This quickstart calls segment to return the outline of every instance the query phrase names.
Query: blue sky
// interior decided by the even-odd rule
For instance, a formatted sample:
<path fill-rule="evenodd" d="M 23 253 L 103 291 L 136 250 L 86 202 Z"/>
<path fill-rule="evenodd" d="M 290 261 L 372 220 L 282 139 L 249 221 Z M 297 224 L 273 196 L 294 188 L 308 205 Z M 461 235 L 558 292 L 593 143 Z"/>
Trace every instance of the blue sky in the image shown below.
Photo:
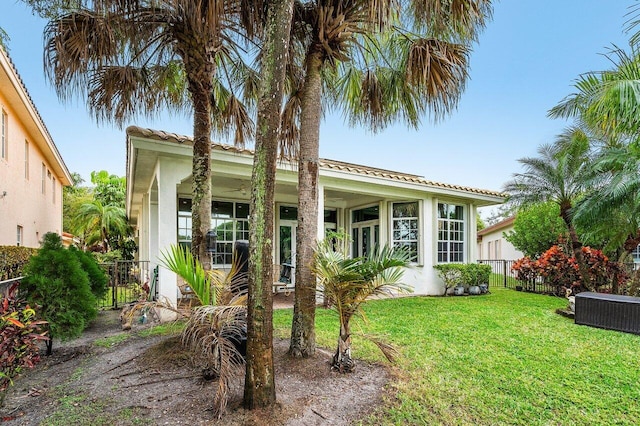
<path fill-rule="evenodd" d="M 339 113 L 327 115 L 321 129 L 321 157 L 422 175 L 431 180 L 499 191 L 513 173 L 520 171 L 518 158 L 536 155 L 537 146 L 551 141 L 569 123 L 546 118 L 547 111 L 572 91 L 572 83 L 582 72 L 609 69 L 610 64 L 603 54 L 615 44 L 626 48 L 628 37 L 623 31 L 629 7 L 635 0 L 503 0 L 495 3 L 494 16 L 475 47 L 471 60 L 470 80 L 455 112 L 437 125 L 425 119 L 419 131 L 408 130 L 403 126 L 395 126 L 375 135 L 363 128 L 351 128 L 344 123 Z M 44 21 L 33 16 L 23 3 L 12 0 L 1 0 L 0 25 L 10 36 L 10 54 L 70 171 L 80 173 L 87 181 L 91 171 L 104 169 L 123 177 L 125 173 L 125 131 L 109 124 L 98 124 L 86 111 L 83 101 L 78 99 L 66 104 L 59 101 L 51 85 L 45 81 L 42 62 Z M 137 119 L 128 124 L 192 135 L 191 118 L 165 114 L 155 120 Z"/>

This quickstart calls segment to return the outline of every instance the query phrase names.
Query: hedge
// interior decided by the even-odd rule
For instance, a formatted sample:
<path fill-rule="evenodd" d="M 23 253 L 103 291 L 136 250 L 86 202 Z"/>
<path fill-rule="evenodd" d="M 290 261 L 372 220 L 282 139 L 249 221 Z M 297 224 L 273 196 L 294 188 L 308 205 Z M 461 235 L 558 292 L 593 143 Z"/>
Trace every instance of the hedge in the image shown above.
<path fill-rule="evenodd" d="M 37 253 L 38 249 L 18 246 L 0 246 L 0 281 L 15 278 L 22 276 L 24 266 L 28 263 L 30 258 Z"/>

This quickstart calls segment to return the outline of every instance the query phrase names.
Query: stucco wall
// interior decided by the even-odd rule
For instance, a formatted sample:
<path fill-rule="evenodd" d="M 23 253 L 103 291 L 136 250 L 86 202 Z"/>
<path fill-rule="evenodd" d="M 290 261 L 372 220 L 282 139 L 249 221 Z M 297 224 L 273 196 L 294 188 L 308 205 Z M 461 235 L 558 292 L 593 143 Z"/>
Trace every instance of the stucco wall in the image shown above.
<path fill-rule="evenodd" d="M 8 123 L 8 146 L 6 158 L 0 158 L 0 245 L 17 245 L 17 226 L 23 226 L 23 245 L 29 247 L 38 247 L 42 236 L 48 232 L 62 233 L 62 188 L 60 176 L 56 176 L 51 166 L 44 157 L 33 136 L 28 134 L 24 125 L 16 119 L 17 115 L 13 108 L 9 105 L 4 95 L 0 92 L 0 107 L 7 113 Z M 25 140 L 29 145 L 29 167 L 28 178 L 25 174 Z M 42 163 L 45 163 L 45 192 L 42 191 Z"/>
<path fill-rule="evenodd" d="M 522 258 L 524 255 L 521 251 L 517 250 L 514 246 L 503 237 L 503 233 L 508 233 L 513 230 L 513 226 L 499 229 L 495 231 L 486 233 L 482 237 L 482 241 L 478 243 L 478 259 L 495 260 L 514 260 Z M 495 245 L 498 244 L 499 248 L 496 253 Z"/>

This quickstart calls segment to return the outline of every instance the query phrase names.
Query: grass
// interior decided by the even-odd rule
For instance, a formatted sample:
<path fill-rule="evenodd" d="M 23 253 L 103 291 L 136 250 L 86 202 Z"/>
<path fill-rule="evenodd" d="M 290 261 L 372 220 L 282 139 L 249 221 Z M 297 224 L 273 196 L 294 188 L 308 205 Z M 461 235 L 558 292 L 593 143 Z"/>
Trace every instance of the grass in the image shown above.
<path fill-rule="evenodd" d="M 640 371 L 638 364 L 640 336 L 576 325 L 570 320 L 554 313 L 555 309 L 567 306 L 564 299 L 492 287 L 492 294 L 478 297 L 454 297 L 438 298 L 416 297 L 369 302 L 366 308 L 368 323 L 356 322 L 354 332 L 360 328 L 367 334 L 385 334 L 403 353 L 387 404 L 364 424 L 524 425 L 635 425 L 640 415 Z M 338 333 L 337 317 L 330 311 L 319 309 L 317 313 L 317 339 L 319 345 L 334 349 Z M 353 356 L 375 362 L 383 359 L 373 344 L 354 338 Z M 286 337 L 290 328 L 291 310 L 280 310 L 275 313 L 274 324 L 277 337 Z"/>
<path fill-rule="evenodd" d="M 116 424 L 124 426 L 145 425 L 152 425 L 156 423 L 147 418 L 138 408 L 126 408 L 114 413 L 106 412 L 105 408 L 109 405 L 107 400 L 94 399 L 83 393 L 73 394 L 64 386 L 58 386 L 53 390 L 58 394 L 57 405 L 53 407 L 50 415 L 39 424 L 43 426 L 82 426 L 86 425 L 99 426 L 108 426 Z"/>
<path fill-rule="evenodd" d="M 133 333 L 127 332 L 120 333 L 115 335 L 98 339 L 94 343 L 95 346 L 108 348 L 117 345 L 127 340 L 133 336 L 137 336 L 144 337 L 161 335 L 166 336 L 179 334 L 184 327 L 185 323 L 184 321 L 176 321 L 174 322 L 170 322 L 157 325 L 137 331 Z"/>

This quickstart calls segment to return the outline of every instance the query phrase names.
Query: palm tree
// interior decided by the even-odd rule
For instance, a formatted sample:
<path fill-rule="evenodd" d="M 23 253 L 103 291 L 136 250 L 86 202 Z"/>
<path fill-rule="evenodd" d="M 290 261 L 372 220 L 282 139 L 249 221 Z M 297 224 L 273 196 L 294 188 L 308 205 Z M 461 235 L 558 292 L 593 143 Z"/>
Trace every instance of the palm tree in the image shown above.
<path fill-rule="evenodd" d="M 101 201 L 95 199 L 90 202 L 81 205 L 77 211 L 77 215 L 74 219 L 74 231 L 83 236 L 84 244 L 88 246 L 99 244 L 103 253 L 109 252 L 109 242 L 110 238 L 118 236 L 128 236 L 130 229 L 124 208 L 116 205 L 103 205 Z"/>
<path fill-rule="evenodd" d="M 569 95 L 549 111 L 549 116 L 555 118 L 575 118 L 586 124 L 591 130 L 602 133 L 610 140 L 614 140 L 625 137 L 637 137 L 640 130 L 640 125 L 637 118 L 640 113 L 640 52 L 633 46 L 630 54 L 619 48 L 614 48 L 607 56 L 614 65 L 612 70 L 586 73 L 580 76 L 574 84 L 576 92 Z"/>
<path fill-rule="evenodd" d="M 273 302 L 272 298 L 273 270 L 272 264 L 275 180 L 279 129 L 286 68 L 288 61 L 289 39 L 293 10 L 293 0 L 274 0 L 265 4 L 266 14 L 257 109 L 256 139 L 252 173 L 252 181 L 249 226 L 249 266 L 247 320 L 247 355 L 244 395 L 244 407 L 251 409 L 273 405 L 276 400 L 273 355 Z"/>
<path fill-rule="evenodd" d="M 213 113 L 223 123 L 242 122 L 247 115 L 232 91 L 226 91 L 227 97 L 221 98 L 225 92 L 216 91 L 216 69 L 221 64 L 240 67 L 243 63 L 231 42 L 242 24 L 247 35 L 252 36 L 257 27 L 260 5 L 255 2 L 236 1 L 164 0 L 103 0 L 87 2 L 86 7 L 69 4 L 63 14 L 50 21 L 45 30 L 45 63 L 48 76 L 62 99 L 85 94 L 89 110 L 100 120 L 113 120 L 119 125 L 137 114 L 151 116 L 166 107 L 181 110 L 190 104 L 194 122 L 193 139 L 193 252 L 206 268 L 209 264 L 204 237 L 209 228 L 211 214 L 210 141 Z M 241 125 L 236 133 L 236 142 L 241 143 L 246 135 L 247 127 Z M 233 71 L 223 76 L 237 75 Z"/>
<path fill-rule="evenodd" d="M 590 160 L 590 147 L 588 137 L 578 129 L 572 129 L 558 137 L 554 145 L 543 145 L 538 150 L 539 157 L 522 158 L 518 161 L 525 167 L 524 173 L 514 174 L 514 179 L 504 185 L 504 191 L 510 194 L 509 201 L 518 205 L 527 205 L 549 201 L 556 203 L 560 208 L 560 216 L 567 226 L 574 256 L 580 268 L 582 282 L 586 290 L 590 288 L 587 265 L 582 254 L 582 244 L 576 232 L 572 219 L 572 210 L 576 201 L 585 193 L 586 185 L 588 178 L 588 164 Z"/>
<path fill-rule="evenodd" d="M 620 249 L 618 261 L 623 263 L 640 244 L 640 154 L 636 142 L 624 147 L 613 147 L 605 149 L 592 166 L 594 179 L 590 186 L 595 189 L 587 194 L 576 206 L 575 217 L 575 223 L 589 231 L 588 235 L 592 235 L 605 242 L 609 248 Z M 617 280 L 613 280 L 613 291 L 618 292 Z M 634 279 L 637 283 L 640 278 L 640 273 L 636 273 Z"/>
<path fill-rule="evenodd" d="M 576 209 L 576 218 L 579 223 L 590 226 L 593 232 L 609 240 L 609 245 L 623 247 L 623 257 L 635 249 L 640 241 L 640 219 L 638 209 L 640 186 L 638 175 L 640 160 L 637 147 L 640 134 L 640 125 L 637 119 L 640 109 L 640 54 L 637 42 L 640 38 L 640 33 L 635 33 L 631 40 L 631 53 L 615 47 L 607 56 L 614 65 L 613 69 L 600 72 L 590 72 L 580 76 L 574 85 L 576 92 L 568 96 L 548 113 L 552 117 L 573 118 L 582 123 L 604 140 L 598 160 L 594 164 L 592 169 L 593 183 L 589 185 L 592 189 Z M 640 22 L 635 15 L 631 17 L 629 29 L 634 29 Z M 631 14 L 636 14 L 640 9 L 636 7 Z"/>
<path fill-rule="evenodd" d="M 405 268 L 409 263 L 410 255 L 407 251 L 386 247 L 373 250 L 366 257 L 350 258 L 348 252 L 348 238 L 343 234 L 338 234 L 331 238 L 327 238 L 318 243 L 311 268 L 318 278 L 319 289 L 331 302 L 331 307 L 338 315 L 340 323 L 338 346 L 331 362 L 331 368 L 343 373 L 354 371 L 355 362 L 351 357 L 351 321 L 353 317 L 364 317 L 363 305 L 374 297 L 393 295 L 396 292 L 408 292 L 411 288 L 400 282 Z"/>
<path fill-rule="evenodd" d="M 439 118 L 453 109 L 465 83 L 469 50 L 468 43 L 474 40 L 491 13 L 491 2 L 487 0 L 461 0 L 454 5 L 449 1 L 435 0 L 401 3 L 390 1 L 333 1 L 296 2 L 292 51 L 300 54 L 301 71 L 293 79 L 293 94 L 284 111 L 283 137 L 290 146 L 298 141 L 298 220 L 296 250 L 296 285 L 290 349 L 289 354 L 296 357 L 307 357 L 315 352 L 314 320 L 315 316 L 316 279 L 311 270 L 314 243 L 317 237 L 318 210 L 317 197 L 320 122 L 323 103 L 323 83 L 330 93 L 334 105 L 344 105 L 353 122 L 362 121 L 376 131 L 400 117 L 413 127 L 418 127 L 420 115 L 430 110 Z M 290 121 L 298 118 L 299 132 Z M 395 19 L 403 14 L 407 17 L 402 20 Z M 422 31 L 423 36 L 410 30 Z"/>
<path fill-rule="evenodd" d="M 247 319 L 246 293 L 237 290 L 246 279 L 236 258 L 228 274 L 220 270 L 205 270 L 190 252 L 179 246 L 171 246 L 169 250 L 162 253 L 161 263 L 182 278 L 193 290 L 200 303 L 187 314 L 188 319 L 182 334 L 182 341 L 184 345 L 191 348 L 195 354 L 195 358 L 203 368 L 203 375 L 208 378 L 216 376 L 218 386 L 213 402 L 216 413 L 221 417 L 227 405 L 231 379 L 238 373 L 245 362 L 246 346 L 242 347 L 246 341 Z"/>

